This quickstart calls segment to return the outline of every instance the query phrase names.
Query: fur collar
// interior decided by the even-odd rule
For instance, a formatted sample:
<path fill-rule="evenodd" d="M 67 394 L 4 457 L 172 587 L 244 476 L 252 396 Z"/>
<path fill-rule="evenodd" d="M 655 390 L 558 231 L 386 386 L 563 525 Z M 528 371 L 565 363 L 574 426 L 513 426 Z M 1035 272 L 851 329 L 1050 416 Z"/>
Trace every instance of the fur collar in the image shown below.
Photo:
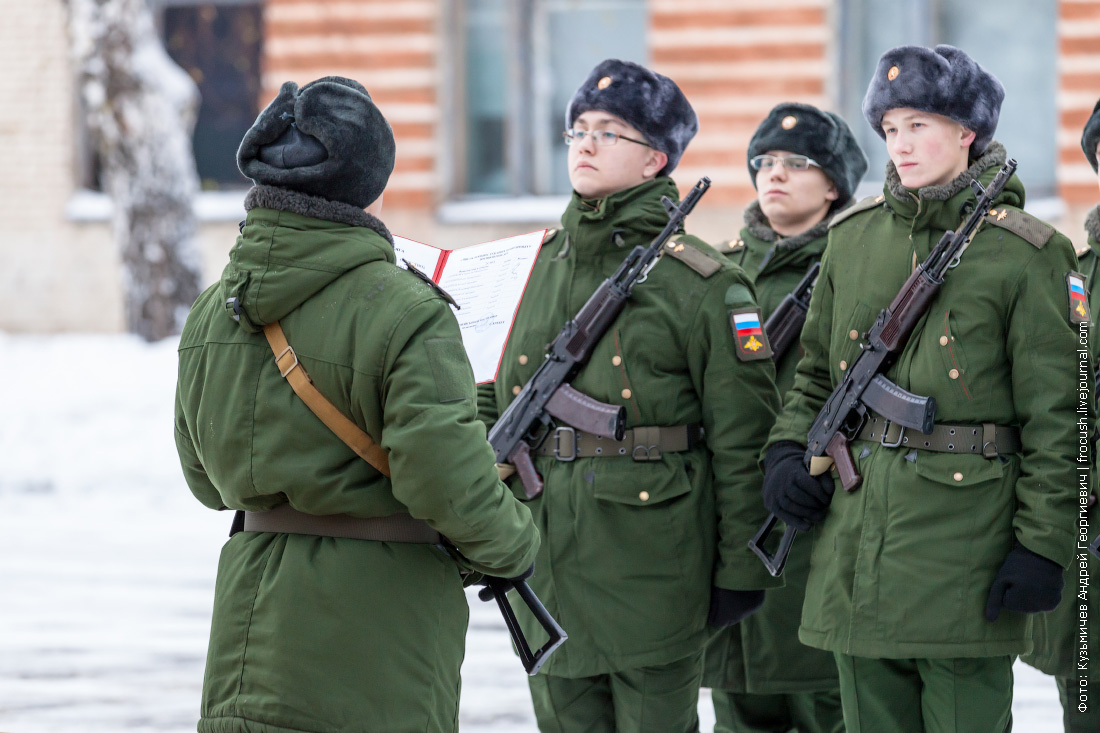
<path fill-rule="evenodd" d="M 968 169 L 947 184 L 920 188 L 916 193 L 921 200 L 946 201 L 961 191 L 968 188 L 971 181 L 977 180 L 984 171 L 994 166 L 1002 166 L 1008 158 L 1005 146 L 993 140 L 981 156 L 972 163 Z M 902 185 L 895 166 L 892 161 L 887 163 L 886 172 L 886 184 L 891 194 L 900 200 L 908 200 L 913 193 Z"/>
<path fill-rule="evenodd" d="M 1093 241 L 1100 243 L 1100 205 L 1090 211 L 1085 220 L 1084 226 L 1087 233 Z"/>
<path fill-rule="evenodd" d="M 246 211 L 256 208 L 264 208 L 288 212 L 312 218 L 371 229 L 380 235 L 392 245 L 393 237 L 383 222 L 376 217 L 353 205 L 303 193 L 295 190 L 270 185 L 258 184 L 248 191 L 245 200 Z"/>
<path fill-rule="evenodd" d="M 823 220 L 806 231 L 788 238 L 784 238 L 775 231 L 762 211 L 758 201 L 752 201 L 743 213 L 744 223 L 750 234 L 763 241 L 776 243 L 775 249 L 779 251 L 794 251 L 808 243 L 827 235 L 829 222 L 832 217 L 830 213 Z"/>

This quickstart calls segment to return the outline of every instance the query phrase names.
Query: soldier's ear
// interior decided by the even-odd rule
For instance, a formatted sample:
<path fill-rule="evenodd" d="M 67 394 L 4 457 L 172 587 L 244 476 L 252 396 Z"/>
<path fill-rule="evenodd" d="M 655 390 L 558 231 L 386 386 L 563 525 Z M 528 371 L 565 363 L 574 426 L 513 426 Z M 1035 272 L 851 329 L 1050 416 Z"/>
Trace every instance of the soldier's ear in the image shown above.
<path fill-rule="evenodd" d="M 660 171 L 664 169 L 668 161 L 668 155 L 665 153 L 652 148 L 643 171 L 643 176 L 648 179 L 656 176 Z"/>
<path fill-rule="evenodd" d="M 960 142 L 962 147 L 968 149 L 970 148 L 977 136 L 975 132 L 964 127 L 960 126 L 962 136 Z"/>
<path fill-rule="evenodd" d="M 829 188 L 827 192 L 825 197 L 827 201 L 836 201 L 839 197 L 839 192 L 837 187 L 835 183 L 830 180 L 829 183 Z"/>

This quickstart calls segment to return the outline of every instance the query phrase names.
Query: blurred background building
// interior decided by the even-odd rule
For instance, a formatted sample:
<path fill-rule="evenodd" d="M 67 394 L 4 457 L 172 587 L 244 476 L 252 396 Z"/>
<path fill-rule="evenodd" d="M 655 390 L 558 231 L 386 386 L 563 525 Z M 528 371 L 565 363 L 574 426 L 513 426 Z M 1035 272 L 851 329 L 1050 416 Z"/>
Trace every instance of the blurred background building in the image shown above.
<path fill-rule="evenodd" d="M 1079 149 L 1080 132 L 1100 92 L 1100 0 L 635 0 L 153 0 L 166 49 L 200 87 L 203 99 L 193 145 L 203 190 L 197 202 L 206 282 L 215 281 L 237 234 L 247 182 L 236 169 L 234 155 L 243 131 L 286 79 L 303 83 L 333 73 L 361 80 L 393 126 L 398 142 L 398 163 L 386 193 L 383 219 L 395 233 L 448 248 L 554 225 L 570 193 L 561 134 L 565 104 L 590 69 L 603 58 L 617 57 L 647 64 L 678 82 L 700 115 L 700 130 L 674 175 L 684 190 L 705 174 L 715 183 L 690 221 L 690 230 L 715 242 L 738 232 L 742 207 L 754 197 L 744 154 L 754 126 L 780 101 L 803 101 L 839 112 L 849 120 L 873 162 L 860 196 L 882 188 L 885 147 L 862 118 L 859 105 L 880 53 L 894 45 L 947 43 L 961 47 L 1001 79 L 1008 91 L 997 136 L 1018 160 L 1029 198 L 1028 209 L 1082 242 L 1081 222 L 1100 197 L 1095 177 Z M 97 160 L 88 148 L 69 58 L 64 0 L 6 0 L 0 38 L 0 142 L 6 155 L 0 185 L 0 329 L 14 332 L 115 331 L 123 329 L 119 259 L 109 233 L 110 199 L 100 191 Z"/>

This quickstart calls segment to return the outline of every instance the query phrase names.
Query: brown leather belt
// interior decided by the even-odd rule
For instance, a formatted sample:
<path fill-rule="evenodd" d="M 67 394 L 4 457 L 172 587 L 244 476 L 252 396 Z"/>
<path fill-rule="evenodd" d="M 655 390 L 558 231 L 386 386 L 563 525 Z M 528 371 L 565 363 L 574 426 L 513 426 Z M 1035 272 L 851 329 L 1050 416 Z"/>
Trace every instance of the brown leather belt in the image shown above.
<path fill-rule="evenodd" d="M 325 515 L 312 515 L 295 510 L 287 503 L 263 512 L 244 512 L 243 532 L 268 532 L 310 535 L 365 540 L 425 544 L 437 544 L 441 542 L 441 535 L 422 520 L 416 519 L 407 514 L 397 514 L 384 517 L 362 518 L 345 514 Z"/>
<path fill-rule="evenodd" d="M 625 431 L 624 438 L 620 441 L 590 433 L 568 426 L 559 427 L 552 431 L 534 453 L 541 456 L 552 456 L 561 461 L 572 461 L 577 458 L 623 456 L 630 456 L 636 461 L 659 461 L 663 453 L 684 452 L 703 441 L 703 430 L 699 424 L 666 427 L 639 427 Z"/>
<path fill-rule="evenodd" d="M 878 442 L 887 447 L 912 448 L 935 452 L 978 454 L 991 459 L 1003 455 L 1021 452 L 1022 446 L 1019 429 L 1011 426 L 999 426 L 989 423 L 978 425 L 958 425 L 936 424 L 931 434 L 926 435 L 917 430 L 905 428 L 876 413 L 873 412 L 855 439 Z"/>

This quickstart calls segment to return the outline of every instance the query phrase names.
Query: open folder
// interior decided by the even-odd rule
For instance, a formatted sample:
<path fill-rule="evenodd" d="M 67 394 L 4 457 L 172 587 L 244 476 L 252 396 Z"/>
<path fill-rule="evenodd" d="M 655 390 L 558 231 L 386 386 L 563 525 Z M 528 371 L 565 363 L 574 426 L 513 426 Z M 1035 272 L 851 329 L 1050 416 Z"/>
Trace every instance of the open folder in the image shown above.
<path fill-rule="evenodd" d="M 398 266 L 405 267 L 405 260 L 426 275 L 451 297 L 458 308 L 452 306 L 459 324 L 465 349 L 473 369 L 475 380 L 479 384 L 495 380 L 505 346 L 546 230 L 540 230 L 529 233 L 451 250 L 436 247 L 395 236 L 394 245 Z"/>

